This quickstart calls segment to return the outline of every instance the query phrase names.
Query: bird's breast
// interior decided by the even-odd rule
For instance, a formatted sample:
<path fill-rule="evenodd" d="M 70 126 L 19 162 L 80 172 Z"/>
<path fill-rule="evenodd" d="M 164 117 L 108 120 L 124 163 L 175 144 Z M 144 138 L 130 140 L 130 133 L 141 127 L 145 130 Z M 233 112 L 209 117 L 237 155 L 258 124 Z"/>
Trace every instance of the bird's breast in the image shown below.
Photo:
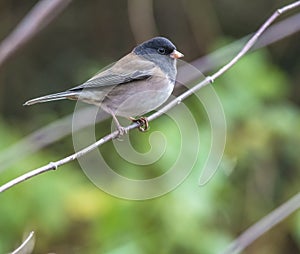
<path fill-rule="evenodd" d="M 174 87 L 174 83 L 164 76 L 156 75 L 144 80 L 136 81 L 116 86 L 108 93 L 103 101 L 102 105 L 103 109 L 108 108 L 113 111 L 116 115 L 128 117 L 140 116 L 149 112 L 157 108 L 165 102 L 171 94 Z"/>

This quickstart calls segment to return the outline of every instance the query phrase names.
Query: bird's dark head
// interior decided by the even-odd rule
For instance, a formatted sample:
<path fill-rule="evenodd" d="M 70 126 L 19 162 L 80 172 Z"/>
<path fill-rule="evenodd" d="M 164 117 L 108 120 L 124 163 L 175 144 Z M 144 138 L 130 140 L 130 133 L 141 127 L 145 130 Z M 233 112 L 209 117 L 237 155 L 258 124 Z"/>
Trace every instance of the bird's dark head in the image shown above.
<path fill-rule="evenodd" d="M 135 47 L 133 51 L 136 55 L 141 56 L 154 63 L 162 69 L 172 79 L 174 79 L 176 75 L 176 59 L 183 57 L 184 55 L 178 51 L 176 49 L 175 45 L 171 41 L 166 38 L 162 37 L 155 37 Z"/>
<path fill-rule="evenodd" d="M 175 46 L 171 41 L 166 38 L 162 37 L 155 37 L 141 44 L 134 48 L 133 52 L 137 54 L 138 55 L 159 55 L 168 56 L 174 59 L 177 59 L 183 57 L 183 54 L 177 51 Z"/>

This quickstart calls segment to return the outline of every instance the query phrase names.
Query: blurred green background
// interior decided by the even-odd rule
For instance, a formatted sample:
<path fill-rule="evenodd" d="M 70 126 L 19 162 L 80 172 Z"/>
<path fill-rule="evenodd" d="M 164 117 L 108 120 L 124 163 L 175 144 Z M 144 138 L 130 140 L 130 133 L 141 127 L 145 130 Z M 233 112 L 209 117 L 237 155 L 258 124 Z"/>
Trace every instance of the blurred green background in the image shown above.
<path fill-rule="evenodd" d="M 2 193 L 0 199 L 0 253 L 7 253 L 19 245 L 23 235 L 33 230 L 37 233 L 34 253 L 105 253 L 109 254 L 130 253 L 220 253 L 233 240 L 246 229 L 299 191 L 300 97 L 300 60 L 299 33 L 246 56 L 232 69 L 215 82 L 214 86 L 224 108 L 228 128 L 225 153 L 217 173 L 209 183 L 201 187 L 197 184 L 204 158 L 199 159 L 186 181 L 175 190 L 159 198 L 142 201 L 132 201 L 115 198 L 101 191 L 87 179 L 77 162 L 72 162 L 56 171 L 44 174 Z M 170 38 L 185 55 L 185 61 L 192 61 L 253 32 L 278 8 L 292 1 L 256 1 L 158 0 L 153 1 L 153 26 L 146 23 L 152 1 L 91 0 L 87 1 L 74 1 L 45 29 L 0 69 L 0 158 L 13 145 L 30 133 L 73 112 L 75 103 L 68 101 L 55 102 L 32 107 L 22 107 L 23 102 L 31 98 L 67 89 L 84 81 L 101 68 L 129 52 L 138 42 L 158 34 Z M 300 213 L 296 212 L 253 243 L 243 253 L 300 253 Z M 6 168 L 1 168 L 1 184 L 27 171 L 64 157 L 74 152 L 71 135 L 18 161 L 24 146 L 14 156 L 17 161 Z M 0 0 L 0 39 L 3 40 L 34 5 L 36 1 Z M 151 123 L 150 133 L 142 134 L 135 130 L 130 135 L 134 147 L 141 152 L 147 152 L 149 148 L 148 137 L 153 132 L 162 130 L 171 141 L 178 138 L 175 127 L 163 117 Z M 200 149 L 208 150 L 207 134 L 211 129 L 204 109 L 191 97 L 186 102 L 196 119 L 203 142 Z M 149 165 L 146 169 L 137 165 L 127 166 L 126 170 L 142 177 L 162 174 L 176 157 L 169 156 L 167 160 Z M 125 162 L 117 157 L 112 144 L 107 144 L 100 149 L 120 172 Z M 97 133 L 99 137 L 109 132 L 109 120 L 98 125 Z"/>

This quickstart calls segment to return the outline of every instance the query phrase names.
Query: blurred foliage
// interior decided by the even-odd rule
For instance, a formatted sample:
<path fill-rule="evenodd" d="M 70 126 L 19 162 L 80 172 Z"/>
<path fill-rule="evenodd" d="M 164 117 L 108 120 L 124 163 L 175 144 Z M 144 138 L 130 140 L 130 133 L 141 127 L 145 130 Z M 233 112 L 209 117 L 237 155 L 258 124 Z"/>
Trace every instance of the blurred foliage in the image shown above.
<path fill-rule="evenodd" d="M 0 254 L 12 251 L 21 241 L 22 237 L 32 230 L 36 231 L 36 245 L 34 253 L 105 253 L 109 254 L 172 253 L 218 253 L 247 228 L 299 191 L 299 153 L 300 135 L 299 82 L 300 78 L 299 35 L 295 35 L 266 49 L 248 55 L 213 84 L 223 105 L 228 126 L 226 151 L 218 172 L 208 184 L 199 188 L 198 181 L 209 146 L 210 127 L 204 108 L 192 97 L 185 102 L 195 117 L 201 142 L 201 152 L 192 172 L 184 182 L 173 191 L 156 199 L 141 201 L 131 201 L 115 198 L 95 187 L 85 176 L 76 161 L 64 166 L 58 170 L 36 177 L 1 194 L 0 201 Z M 1 111 L 0 130 L 0 153 L 30 132 L 73 111 L 74 102 L 51 103 L 24 109 L 21 104 L 29 98 L 66 89 L 83 81 L 97 70 L 128 52 L 135 44 L 128 20 L 126 1 L 74 1 L 61 16 L 0 70 L 0 107 Z M 164 0 L 154 2 L 155 17 L 160 34 L 170 37 L 185 55 L 187 61 L 195 59 L 209 51 L 224 35 L 238 38 L 254 31 L 274 9 L 282 4 L 277 1 L 244 3 L 239 1 L 196 1 Z M 179 132 L 177 127 L 166 115 L 152 122 L 150 132 L 144 134 L 134 131 L 129 134 L 132 145 L 139 153 L 147 153 L 150 148 L 149 138 L 157 145 L 151 135 L 161 130 L 166 141 L 166 154 L 157 162 L 145 167 L 134 165 L 117 156 L 112 143 L 105 144 L 100 150 L 106 159 L 119 173 L 140 179 L 161 175 L 177 157 L 179 144 Z M 297 212 L 255 241 L 244 253 L 300 253 L 300 214 Z M 1 173 L 1 184 L 27 171 L 72 153 L 73 149 L 71 137 L 67 138 L 15 164 Z M 0 38 L 4 38 L 30 9 L 36 1 L 8 1 L 0 1 Z M 109 121 L 105 121 L 97 126 L 97 135 L 101 136 L 110 129 Z M 205 93 L 205 88 L 198 92 Z"/>

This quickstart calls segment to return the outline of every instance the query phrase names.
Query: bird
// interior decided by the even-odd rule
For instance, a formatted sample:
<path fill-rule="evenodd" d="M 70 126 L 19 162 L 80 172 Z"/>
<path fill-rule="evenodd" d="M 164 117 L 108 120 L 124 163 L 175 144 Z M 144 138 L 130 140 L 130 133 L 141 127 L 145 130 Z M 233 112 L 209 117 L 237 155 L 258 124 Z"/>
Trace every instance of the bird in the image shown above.
<path fill-rule="evenodd" d="M 155 37 L 138 45 L 129 53 L 113 64 L 108 68 L 101 71 L 80 85 L 76 86 L 65 91 L 44 96 L 29 100 L 22 105 L 26 106 L 45 102 L 65 99 L 76 100 L 95 105 L 111 115 L 121 136 L 125 133 L 125 128 L 121 126 L 116 116 L 126 117 L 135 122 L 139 123 L 139 131 L 146 131 L 148 128 L 148 120 L 143 115 L 158 108 L 169 98 L 174 88 L 177 72 L 177 68 L 176 63 L 178 59 L 184 56 L 181 52 L 177 51 L 176 46 L 168 39 L 164 37 Z M 140 118 L 136 119 L 137 115 Z"/>

